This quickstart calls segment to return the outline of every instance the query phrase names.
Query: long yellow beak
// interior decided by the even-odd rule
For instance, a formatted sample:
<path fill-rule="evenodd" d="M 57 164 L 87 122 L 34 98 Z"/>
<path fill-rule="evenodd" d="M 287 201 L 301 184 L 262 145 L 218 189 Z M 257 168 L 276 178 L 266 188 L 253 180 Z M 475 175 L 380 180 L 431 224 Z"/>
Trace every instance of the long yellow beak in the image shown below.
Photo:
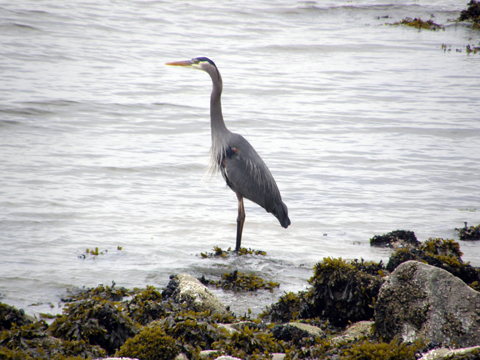
<path fill-rule="evenodd" d="M 166 63 L 165 65 L 174 66 L 190 66 L 194 63 L 190 60 L 185 60 L 187 61 L 179 61 Z"/>

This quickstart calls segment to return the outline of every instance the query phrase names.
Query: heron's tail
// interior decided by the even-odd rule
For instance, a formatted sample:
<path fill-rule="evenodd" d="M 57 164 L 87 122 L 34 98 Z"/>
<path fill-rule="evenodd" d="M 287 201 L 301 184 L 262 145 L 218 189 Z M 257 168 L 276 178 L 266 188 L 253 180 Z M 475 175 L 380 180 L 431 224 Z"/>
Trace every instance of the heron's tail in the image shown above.
<path fill-rule="evenodd" d="M 276 216 L 280 223 L 282 227 L 286 228 L 291 224 L 290 220 L 288 216 L 288 209 L 286 205 L 282 202 L 280 203 L 282 204 L 277 204 L 276 209 L 275 207 L 274 215 Z"/>

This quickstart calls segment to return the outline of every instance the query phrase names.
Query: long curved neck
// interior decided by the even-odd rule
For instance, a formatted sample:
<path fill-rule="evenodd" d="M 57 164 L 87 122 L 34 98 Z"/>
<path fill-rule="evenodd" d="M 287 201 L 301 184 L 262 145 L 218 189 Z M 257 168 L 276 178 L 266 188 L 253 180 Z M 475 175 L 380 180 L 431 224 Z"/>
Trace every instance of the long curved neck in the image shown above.
<path fill-rule="evenodd" d="M 221 104 L 221 96 L 223 85 L 221 75 L 215 67 L 211 67 L 207 71 L 212 79 L 213 87 L 211 95 L 210 111 L 211 119 L 211 135 L 212 139 L 211 156 L 210 167 L 212 174 L 221 169 L 221 163 L 225 152 L 227 148 L 227 142 L 231 133 L 226 127 L 223 118 Z"/>
<path fill-rule="evenodd" d="M 212 70 L 208 72 L 212 79 L 213 86 L 211 95 L 210 108 L 211 122 L 212 140 L 214 140 L 215 135 L 219 135 L 228 131 L 225 125 L 222 112 L 221 103 L 221 97 L 223 86 L 222 78 L 218 70 L 212 67 Z"/>

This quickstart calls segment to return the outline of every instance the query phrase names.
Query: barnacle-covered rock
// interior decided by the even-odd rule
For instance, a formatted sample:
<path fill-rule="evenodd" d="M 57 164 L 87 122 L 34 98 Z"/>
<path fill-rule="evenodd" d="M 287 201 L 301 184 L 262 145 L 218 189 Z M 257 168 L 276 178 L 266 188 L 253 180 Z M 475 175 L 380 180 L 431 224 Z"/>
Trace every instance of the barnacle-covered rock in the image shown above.
<path fill-rule="evenodd" d="M 419 360 L 478 360 L 480 357 L 480 346 L 474 346 L 474 347 L 455 349 L 444 348 L 434 349 L 423 355 Z"/>
<path fill-rule="evenodd" d="M 176 302 L 186 304 L 187 307 L 195 311 L 208 311 L 224 316 L 228 315 L 228 311 L 225 305 L 205 286 L 198 280 L 188 274 L 180 274 L 171 279 L 169 286 L 173 289 L 169 295 L 174 298 Z"/>
<path fill-rule="evenodd" d="M 355 323 L 350 326 L 341 334 L 331 339 L 332 344 L 338 344 L 344 342 L 351 342 L 359 340 L 363 338 L 368 338 L 372 337 L 373 333 L 374 323 L 373 321 L 362 321 Z"/>
<path fill-rule="evenodd" d="M 398 249 L 391 255 L 387 264 L 386 269 L 391 272 L 402 263 L 412 260 L 423 262 L 443 269 L 458 277 L 468 284 L 475 288 L 480 281 L 480 273 L 479 269 L 473 267 L 468 263 L 464 263 L 461 258 L 462 253 L 458 243 L 449 239 L 445 240 L 441 238 L 431 238 L 416 247 L 407 247 Z"/>
<path fill-rule="evenodd" d="M 289 323 L 275 326 L 271 331 L 275 339 L 279 341 L 283 340 L 287 342 L 292 342 L 297 345 L 301 343 L 306 343 L 310 342 L 311 344 L 315 344 L 315 338 L 321 338 L 326 336 L 325 331 L 318 327 L 303 323 L 293 322 Z M 307 338 L 307 341 L 304 340 Z"/>
<path fill-rule="evenodd" d="M 480 307 L 480 293 L 473 290 L 457 277 L 442 269 L 415 261 L 410 261 L 401 264 L 381 287 L 375 307 L 375 319 L 377 332 L 387 341 L 396 338 L 407 343 L 417 340 L 433 341 L 446 344 L 454 344 L 458 346 L 472 346 L 480 343 L 480 315 L 478 311 Z"/>

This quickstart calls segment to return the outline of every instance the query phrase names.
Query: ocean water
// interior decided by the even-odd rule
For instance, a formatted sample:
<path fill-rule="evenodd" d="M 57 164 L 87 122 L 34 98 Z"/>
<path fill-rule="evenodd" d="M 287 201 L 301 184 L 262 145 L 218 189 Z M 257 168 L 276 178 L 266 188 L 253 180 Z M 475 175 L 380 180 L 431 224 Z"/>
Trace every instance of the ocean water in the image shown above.
<path fill-rule="evenodd" d="M 230 2 L 116 1 L 42 1 L 0 2 L 0 301 L 22 308 L 29 314 L 60 312 L 67 289 L 113 283 L 124 287 L 167 286 L 169 275 L 184 272 L 213 279 L 237 269 L 281 283 L 279 290 L 245 294 L 215 293 L 239 315 L 251 308 L 255 315 L 285 292 L 306 289 L 314 264 L 327 256 L 387 261 L 391 250 L 370 248 L 369 238 L 397 229 L 413 230 L 421 242 L 431 237 L 458 239 L 455 228 L 480 224 L 480 54 L 466 54 L 465 45 L 479 46 L 480 32 L 452 21 L 468 3 L 448 0 L 428 1 L 277 1 Z M 165 62 L 188 59 L 205 55 L 216 62 L 224 80 L 223 111 L 227 127 L 247 138 L 268 165 L 288 206 L 292 225 L 285 231 L 274 217 L 248 200 L 242 246 L 266 251 L 268 255 L 205 259 L 199 253 L 235 246 L 237 199 L 220 176 L 211 178 L 207 173 L 210 146 L 209 101 L 212 80 L 202 72 L 164 66 Z M 446 28 L 434 31 L 387 25 L 407 17 L 430 19 Z M 480 267 L 480 242 L 460 242 L 464 260 Z M 100 256 L 87 255 L 86 249 L 99 248 Z"/>

